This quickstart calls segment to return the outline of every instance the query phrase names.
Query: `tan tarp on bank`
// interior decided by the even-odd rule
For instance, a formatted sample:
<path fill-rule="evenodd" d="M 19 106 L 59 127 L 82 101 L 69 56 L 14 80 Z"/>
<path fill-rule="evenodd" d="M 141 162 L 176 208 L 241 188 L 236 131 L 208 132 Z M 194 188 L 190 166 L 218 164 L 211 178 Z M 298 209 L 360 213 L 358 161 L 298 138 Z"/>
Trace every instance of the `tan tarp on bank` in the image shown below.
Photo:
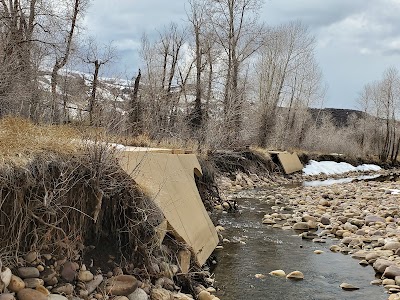
<path fill-rule="evenodd" d="M 286 174 L 290 174 L 303 169 L 303 166 L 298 157 L 296 153 L 292 153 L 279 151 L 268 151 L 271 156 L 276 155 Z"/>
<path fill-rule="evenodd" d="M 168 227 L 172 230 L 176 238 L 180 239 L 192 248 L 198 265 L 203 265 L 218 244 L 218 237 L 214 226 L 202 202 L 194 180 L 194 172 L 201 176 L 201 168 L 195 154 L 175 154 L 185 152 L 174 150 L 128 147 L 120 155 L 119 161 L 121 166 L 150 197 L 152 198 L 162 211 L 168 223 Z"/>

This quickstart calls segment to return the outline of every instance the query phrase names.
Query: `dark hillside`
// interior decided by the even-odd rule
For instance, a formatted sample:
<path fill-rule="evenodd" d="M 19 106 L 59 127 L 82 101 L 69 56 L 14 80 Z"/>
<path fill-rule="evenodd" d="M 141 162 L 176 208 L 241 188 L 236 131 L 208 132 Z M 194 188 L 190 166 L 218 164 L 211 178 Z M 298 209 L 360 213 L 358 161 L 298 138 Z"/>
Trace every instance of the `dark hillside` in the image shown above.
<path fill-rule="evenodd" d="M 322 109 L 314 108 L 310 108 L 310 111 L 314 119 L 316 119 L 318 123 L 320 123 L 323 117 L 327 115 L 332 117 L 332 120 L 334 124 L 338 127 L 344 127 L 349 125 L 350 116 L 354 115 L 358 118 L 363 118 L 365 115 L 365 113 L 361 111 L 349 109 L 327 108 Z"/>

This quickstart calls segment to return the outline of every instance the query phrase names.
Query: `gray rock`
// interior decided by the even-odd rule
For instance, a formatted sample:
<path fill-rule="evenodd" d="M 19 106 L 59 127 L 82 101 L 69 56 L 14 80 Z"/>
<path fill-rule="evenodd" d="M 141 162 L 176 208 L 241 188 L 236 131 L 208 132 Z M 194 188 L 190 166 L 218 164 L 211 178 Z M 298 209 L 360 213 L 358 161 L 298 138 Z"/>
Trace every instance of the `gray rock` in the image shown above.
<path fill-rule="evenodd" d="M 45 281 L 43 282 L 47 283 L 53 279 L 56 275 L 56 274 L 55 270 L 51 268 L 49 268 L 45 269 L 41 274 L 41 278 Z"/>
<path fill-rule="evenodd" d="M 111 278 L 107 286 L 106 287 L 106 292 L 112 295 L 119 296 L 126 296 L 132 293 L 138 288 L 139 284 L 138 280 L 133 276 L 129 275 L 121 275 Z"/>
<path fill-rule="evenodd" d="M 52 292 L 58 294 L 72 295 L 72 294 L 74 290 L 74 286 L 72 284 L 68 283 L 57 286 L 58 287 L 52 288 Z"/>
<path fill-rule="evenodd" d="M 48 296 L 48 300 L 68 300 L 68 298 L 64 296 L 56 294 L 51 294 Z"/>
<path fill-rule="evenodd" d="M 103 276 L 100 274 L 95 276 L 94 276 L 93 280 L 87 283 L 86 284 L 86 289 L 88 292 L 90 294 L 95 291 L 97 287 L 101 284 L 103 280 Z"/>
<path fill-rule="evenodd" d="M 15 298 L 13 294 L 9 293 L 2 293 L 4 294 L 0 294 L 0 300 L 15 300 Z"/>
<path fill-rule="evenodd" d="M 321 218 L 320 222 L 324 225 L 329 225 L 331 222 L 329 216 L 324 215 L 322 216 L 321 217 Z"/>
<path fill-rule="evenodd" d="M 149 298 L 149 297 L 143 289 L 139 288 L 138 287 L 135 291 L 127 296 L 129 300 L 148 300 Z"/>
<path fill-rule="evenodd" d="M 18 267 L 18 272 L 21 278 L 25 279 L 26 278 L 38 278 L 40 275 L 39 271 L 37 268 L 33 267 L 20 267 L 19 269 Z"/>
<path fill-rule="evenodd" d="M 66 262 L 63 266 L 61 273 L 61 277 L 68 282 L 71 282 L 76 278 L 77 274 L 77 267 L 75 263 L 71 262 Z"/>
<path fill-rule="evenodd" d="M 385 270 L 383 274 L 384 277 L 389 278 L 393 278 L 393 280 L 396 276 L 400 276 L 400 267 L 396 265 L 389 265 Z"/>
<path fill-rule="evenodd" d="M 38 253 L 36 251 L 32 251 L 28 253 L 27 253 L 24 258 L 25 258 L 25 260 L 29 263 L 33 263 L 38 257 Z"/>
<path fill-rule="evenodd" d="M 19 300 L 48 300 L 48 297 L 42 293 L 36 290 L 27 288 L 23 288 L 25 289 L 20 290 L 17 294 Z"/>
<path fill-rule="evenodd" d="M 28 279 L 24 279 L 25 287 L 27 288 L 31 288 L 33 289 L 40 285 L 44 286 L 44 281 L 42 279 L 38 278 L 26 278 Z"/>
<path fill-rule="evenodd" d="M 366 216 L 364 220 L 365 220 L 366 225 L 368 225 L 372 223 L 380 222 L 385 223 L 385 219 L 382 217 L 375 215 L 370 215 Z"/>
<path fill-rule="evenodd" d="M 395 262 L 384 259 L 378 258 L 373 265 L 373 268 L 379 273 L 384 273 L 386 268 L 389 266 L 394 265 L 394 263 Z"/>
<path fill-rule="evenodd" d="M 391 241 L 393 242 L 389 242 L 384 245 L 383 249 L 386 250 L 396 250 L 400 248 L 400 242 Z"/>

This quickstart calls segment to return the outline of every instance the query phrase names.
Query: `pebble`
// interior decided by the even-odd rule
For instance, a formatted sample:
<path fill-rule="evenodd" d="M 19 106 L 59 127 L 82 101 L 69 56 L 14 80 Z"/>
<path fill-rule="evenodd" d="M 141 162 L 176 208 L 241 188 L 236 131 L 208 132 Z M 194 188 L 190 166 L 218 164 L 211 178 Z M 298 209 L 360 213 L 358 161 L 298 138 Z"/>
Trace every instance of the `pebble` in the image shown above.
<path fill-rule="evenodd" d="M 6 293 L 2 293 L 4 294 L 0 294 L 0 300 L 15 300 L 14 294 Z"/>
<path fill-rule="evenodd" d="M 317 254 L 321 254 L 325 252 L 321 250 L 320 250 L 315 250 L 314 253 Z"/>
<path fill-rule="evenodd" d="M 197 297 L 198 300 L 210 300 L 216 298 L 212 295 L 208 291 L 204 290 L 200 292 Z"/>
<path fill-rule="evenodd" d="M 77 274 L 77 267 L 75 263 L 71 262 L 67 261 L 69 262 L 65 262 L 62 268 L 61 275 L 62 278 L 68 282 L 71 282 L 76 278 Z"/>
<path fill-rule="evenodd" d="M 72 295 L 74 290 L 74 286 L 73 285 L 69 283 L 64 283 L 66 284 L 62 284 L 52 289 L 52 292 L 55 293 L 59 294 Z"/>
<path fill-rule="evenodd" d="M 255 274 L 255 278 L 260 279 L 262 279 L 266 277 L 264 274 Z"/>
<path fill-rule="evenodd" d="M 137 288 L 134 292 L 128 295 L 127 298 L 130 300 L 148 300 L 148 298 L 149 298 L 147 294 L 143 289 L 139 288 Z"/>
<path fill-rule="evenodd" d="M 12 273 L 10 269 L 7 266 L 0 274 L 0 279 L 2 283 L 3 283 L 5 287 L 8 287 L 10 283 L 12 277 Z M 0 265 L 0 269 L 1 271 L 1 267 Z"/>
<path fill-rule="evenodd" d="M 286 275 L 286 273 L 282 270 L 273 270 L 275 271 L 271 271 L 269 274 L 273 276 L 281 277 L 285 277 Z"/>
<path fill-rule="evenodd" d="M 16 293 L 21 290 L 25 288 L 25 283 L 20 277 L 13 275 L 11 276 L 10 285 L 9 283 L 8 288 L 11 292 L 15 292 Z"/>
<path fill-rule="evenodd" d="M 347 283 L 343 282 L 345 283 L 340 284 L 340 286 L 343 290 L 348 291 L 358 290 L 360 288 L 351 284 Z"/>
<path fill-rule="evenodd" d="M 79 280 L 83 282 L 88 282 L 92 280 L 93 280 L 94 276 L 90 271 L 85 270 L 81 270 L 78 275 L 78 280 Z"/>
<path fill-rule="evenodd" d="M 30 263 L 30 264 L 34 262 L 38 257 L 38 253 L 35 251 L 31 251 L 27 253 L 24 258 L 26 262 Z"/>
<path fill-rule="evenodd" d="M 300 280 L 304 279 L 304 274 L 302 272 L 298 271 L 294 271 L 290 273 L 286 276 L 286 278 L 296 280 Z"/>
<path fill-rule="evenodd" d="M 38 278 L 40 275 L 39 271 L 37 268 L 33 267 L 22 267 L 18 268 L 18 273 L 20 276 L 20 277 L 24 279 L 29 278 Z"/>
<path fill-rule="evenodd" d="M 28 279 L 24 279 L 25 286 L 28 288 L 32 288 L 32 289 L 36 288 L 36 287 L 41 285 L 42 286 L 44 285 L 44 281 L 42 279 L 38 278 L 26 278 Z"/>
<path fill-rule="evenodd" d="M 36 290 L 27 288 L 23 288 L 25 289 L 20 290 L 17 294 L 19 300 L 48 300 L 48 296 Z"/>
<path fill-rule="evenodd" d="M 138 288 L 139 284 L 138 280 L 133 276 L 129 275 L 121 275 L 111 278 L 107 286 L 106 287 L 106 292 L 112 295 L 119 296 L 126 296 L 132 293 Z"/>

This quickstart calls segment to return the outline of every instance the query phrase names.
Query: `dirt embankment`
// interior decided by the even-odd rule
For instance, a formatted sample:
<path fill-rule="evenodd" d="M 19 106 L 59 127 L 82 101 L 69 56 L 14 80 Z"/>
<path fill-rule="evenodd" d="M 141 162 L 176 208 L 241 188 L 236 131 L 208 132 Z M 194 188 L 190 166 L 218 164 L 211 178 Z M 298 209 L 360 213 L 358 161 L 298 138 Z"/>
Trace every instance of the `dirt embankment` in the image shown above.
<path fill-rule="evenodd" d="M 120 167 L 112 150 L 101 143 L 82 144 L 73 141 L 80 134 L 70 128 L 37 126 L 19 119 L 8 119 L 0 122 L 0 152 L 2 159 L 0 166 L 0 293 L 1 299 L 76 299 L 113 299 L 119 296 L 143 297 L 154 299 L 191 299 L 192 295 L 197 295 L 212 284 L 207 268 L 200 268 L 193 263 L 189 267 L 189 273 L 182 274 L 179 259 L 181 252 L 190 252 L 186 245 L 169 235 L 164 238 L 159 234 L 158 226 L 164 218 L 161 211 Z"/>

